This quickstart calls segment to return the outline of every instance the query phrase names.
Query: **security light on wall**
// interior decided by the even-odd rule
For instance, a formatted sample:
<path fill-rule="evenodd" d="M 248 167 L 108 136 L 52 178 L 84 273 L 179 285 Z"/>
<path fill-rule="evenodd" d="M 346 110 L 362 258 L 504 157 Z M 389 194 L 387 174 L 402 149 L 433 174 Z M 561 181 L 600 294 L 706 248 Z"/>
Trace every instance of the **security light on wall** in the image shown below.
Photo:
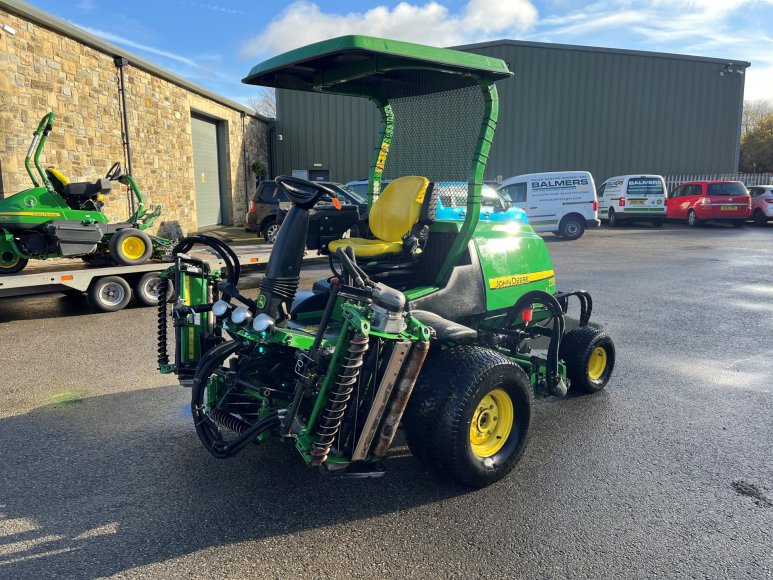
<path fill-rule="evenodd" d="M 2 24 L 1 26 L 0 24 L 0 29 L 10 35 L 15 35 L 17 31 L 12 27 L 8 25 L 4 24 Z"/>
<path fill-rule="evenodd" d="M 720 73 L 720 76 L 724 76 L 727 74 L 734 74 L 743 75 L 745 71 L 742 67 L 735 67 L 733 63 L 727 63 L 724 67 Z"/>

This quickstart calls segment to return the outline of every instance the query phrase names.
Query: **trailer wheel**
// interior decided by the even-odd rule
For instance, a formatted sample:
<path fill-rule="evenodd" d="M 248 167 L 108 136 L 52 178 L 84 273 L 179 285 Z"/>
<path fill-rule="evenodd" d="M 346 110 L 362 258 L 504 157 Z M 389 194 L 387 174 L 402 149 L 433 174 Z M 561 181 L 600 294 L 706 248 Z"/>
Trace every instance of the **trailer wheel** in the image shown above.
<path fill-rule="evenodd" d="M 567 367 L 567 375 L 570 381 L 570 389 L 584 393 L 592 393 L 601 391 L 608 383 L 613 371 L 615 363 L 615 349 L 612 339 L 602 331 L 589 327 L 580 327 L 572 330 L 565 334 L 560 343 L 559 357 L 564 360 Z"/>
<path fill-rule="evenodd" d="M 523 454 L 528 438 L 531 415 L 531 389 L 529 379 L 521 368 L 499 353 L 480 347 L 462 346 L 436 353 L 423 367 L 404 419 L 407 440 L 410 448 L 419 461 L 435 471 L 470 487 L 479 488 L 489 485 L 504 477 L 514 468 Z"/>
<path fill-rule="evenodd" d="M 578 215 L 571 214 L 564 217 L 559 224 L 559 232 L 560 236 L 567 240 L 575 240 L 581 237 L 585 230 L 585 225 Z"/>
<path fill-rule="evenodd" d="M 133 288 L 135 296 L 140 303 L 146 306 L 157 306 L 159 302 L 160 296 L 161 277 L 159 272 L 148 272 L 139 278 L 135 283 Z M 172 283 L 168 282 L 166 299 L 172 294 Z"/>
<path fill-rule="evenodd" d="M 21 271 L 29 264 L 27 259 L 22 258 L 13 252 L 7 251 L 0 254 L 0 275 L 14 274 Z"/>
<path fill-rule="evenodd" d="M 93 308 L 101 312 L 113 312 L 118 311 L 126 307 L 130 301 L 132 294 L 131 289 L 127 281 L 118 276 L 108 276 L 95 279 L 88 290 L 87 295 L 89 301 Z"/>
<path fill-rule="evenodd" d="M 110 237 L 109 246 L 110 253 L 114 261 L 121 265 L 137 265 L 145 263 L 151 257 L 153 250 L 152 242 L 149 236 L 140 230 L 133 228 L 126 228 L 118 231 Z"/>

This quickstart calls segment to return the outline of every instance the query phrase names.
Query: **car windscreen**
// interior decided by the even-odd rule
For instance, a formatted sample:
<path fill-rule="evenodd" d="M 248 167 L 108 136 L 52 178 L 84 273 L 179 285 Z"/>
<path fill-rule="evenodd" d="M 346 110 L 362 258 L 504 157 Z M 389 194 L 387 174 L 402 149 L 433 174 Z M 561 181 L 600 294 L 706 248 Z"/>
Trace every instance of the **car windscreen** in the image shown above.
<path fill-rule="evenodd" d="M 362 187 L 366 191 L 362 192 L 360 191 L 360 186 L 341 186 L 341 189 L 345 190 L 355 201 L 361 204 L 367 204 L 367 185 L 363 185 Z M 357 187 L 357 189 L 354 188 Z"/>
<path fill-rule="evenodd" d="M 744 185 L 739 182 L 728 182 L 724 183 L 712 183 L 708 184 L 708 190 L 707 192 L 709 196 L 746 196 L 748 193 Z"/>
<path fill-rule="evenodd" d="M 635 197 L 636 196 L 663 195 L 664 193 L 663 183 L 661 179 L 655 178 L 630 178 L 627 187 L 627 196 Z"/>
<path fill-rule="evenodd" d="M 360 196 L 367 198 L 368 192 L 368 183 L 362 183 L 360 184 L 349 184 L 345 186 L 347 190 L 356 192 Z"/>

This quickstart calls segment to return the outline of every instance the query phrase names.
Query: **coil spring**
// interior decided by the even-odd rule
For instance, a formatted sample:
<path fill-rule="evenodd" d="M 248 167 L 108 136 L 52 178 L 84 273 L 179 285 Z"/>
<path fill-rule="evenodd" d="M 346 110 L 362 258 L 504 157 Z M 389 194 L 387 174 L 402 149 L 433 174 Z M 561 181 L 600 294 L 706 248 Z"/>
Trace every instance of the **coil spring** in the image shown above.
<path fill-rule="evenodd" d="M 168 323 L 166 299 L 168 291 L 169 280 L 162 277 L 159 284 L 158 321 L 158 346 L 157 350 L 158 354 L 158 365 L 167 365 L 169 361 L 167 333 L 167 327 Z"/>
<path fill-rule="evenodd" d="M 317 439 L 310 453 L 313 465 L 319 465 L 325 461 L 343 420 L 348 403 L 359 375 L 365 353 L 368 349 L 368 338 L 358 333 L 350 340 L 347 354 L 343 363 L 341 372 L 330 393 L 327 405 L 323 412 L 317 428 Z"/>
<path fill-rule="evenodd" d="M 229 413 L 224 412 L 219 409 L 213 409 L 208 412 L 211 419 L 215 421 L 220 426 L 235 432 L 240 435 L 249 428 L 250 424 L 235 416 Z"/>

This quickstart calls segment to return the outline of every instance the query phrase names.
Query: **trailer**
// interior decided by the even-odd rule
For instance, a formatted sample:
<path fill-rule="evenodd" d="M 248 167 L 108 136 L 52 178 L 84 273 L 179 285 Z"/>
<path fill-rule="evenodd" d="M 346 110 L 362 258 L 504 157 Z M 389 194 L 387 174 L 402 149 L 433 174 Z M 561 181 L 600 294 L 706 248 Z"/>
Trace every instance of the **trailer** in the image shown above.
<path fill-rule="evenodd" d="M 158 305 L 160 273 L 172 266 L 172 262 L 147 262 L 141 265 L 125 266 L 91 267 L 77 260 L 52 260 L 56 263 L 42 262 L 38 265 L 28 267 L 22 274 L 0 276 L 0 299 L 58 292 L 67 294 L 85 293 L 92 308 L 100 312 L 112 312 L 121 310 L 127 306 L 134 296 L 141 305 L 152 306 Z M 235 248 L 241 266 L 258 268 L 267 262 L 268 252 L 259 246 L 245 246 Z M 192 252 L 195 257 L 208 263 L 211 269 L 222 268 L 225 262 L 217 255 L 203 250 Z"/>

